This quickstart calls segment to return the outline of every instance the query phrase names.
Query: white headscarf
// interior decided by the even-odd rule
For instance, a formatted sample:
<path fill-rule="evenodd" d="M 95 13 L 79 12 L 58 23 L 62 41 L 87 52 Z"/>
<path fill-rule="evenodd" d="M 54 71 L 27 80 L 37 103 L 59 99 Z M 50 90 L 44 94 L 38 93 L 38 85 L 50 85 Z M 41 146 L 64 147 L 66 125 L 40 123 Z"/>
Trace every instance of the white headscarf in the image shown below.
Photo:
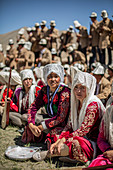
<path fill-rule="evenodd" d="M 33 80 L 33 84 L 36 84 L 35 79 L 33 73 L 33 71 L 29 69 L 25 69 L 20 72 L 21 79 L 22 81 L 28 78 L 31 78 Z"/>
<path fill-rule="evenodd" d="M 43 76 L 46 83 L 47 83 L 47 79 L 48 75 L 52 73 L 52 72 L 57 74 L 60 78 L 61 81 L 59 82 L 63 83 L 64 79 L 64 69 L 62 65 L 58 64 L 47 64 L 43 69 Z"/>
<path fill-rule="evenodd" d="M 33 69 L 33 73 L 34 71 L 38 79 L 37 82 L 37 84 L 39 80 L 42 80 L 44 83 L 43 74 L 43 69 L 40 67 L 41 68 L 37 67 Z"/>
<path fill-rule="evenodd" d="M 86 112 L 87 106 L 93 101 L 97 101 L 100 107 L 100 104 L 103 111 L 103 109 L 105 110 L 104 106 L 100 100 L 100 99 L 95 96 L 94 95 L 96 85 L 96 81 L 95 77 L 88 73 L 80 71 L 78 71 L 75 76 L 72 84 L 71 95 L 71 118 L 73 130 L 77 130 L 81 125 L 84 119 Z M 75 86 L 78 84 L 80 84 L 86 87 L 87 91 L 86 89 L 86 97 L 83 102 L 82 107 L 80 111 L 79 117 L 77 122 L 77 112 L 79 101 L 75 96 L 73 91 Z M 101 111 L 100 116 L 101 117 L 103 113 Z"/>

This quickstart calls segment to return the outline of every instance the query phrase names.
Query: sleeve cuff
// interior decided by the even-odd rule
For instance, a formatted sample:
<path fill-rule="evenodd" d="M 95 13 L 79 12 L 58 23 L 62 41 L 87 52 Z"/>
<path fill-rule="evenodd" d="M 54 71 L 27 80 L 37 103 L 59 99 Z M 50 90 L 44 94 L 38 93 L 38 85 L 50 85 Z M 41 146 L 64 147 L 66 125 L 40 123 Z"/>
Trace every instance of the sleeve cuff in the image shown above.
<path fill-rule="evenodd" d="M 44 130 L 47 130 L 48 129 L 45 123 L 45 121 L 41 122 L 42 125 Z"/>

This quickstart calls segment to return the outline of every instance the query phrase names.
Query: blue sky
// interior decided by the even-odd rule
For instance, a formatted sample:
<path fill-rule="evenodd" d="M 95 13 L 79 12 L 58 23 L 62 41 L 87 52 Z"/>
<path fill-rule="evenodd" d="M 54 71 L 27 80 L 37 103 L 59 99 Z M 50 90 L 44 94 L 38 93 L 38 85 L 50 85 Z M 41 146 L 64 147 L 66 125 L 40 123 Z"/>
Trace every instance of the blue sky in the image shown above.
<path fill-rule="evenodd" d="M 113 20 L 113 0 L 0 0 L 0 22 L 1 20 L 0 27 L 0 34 L 3 34 L 20 28 L 25 26 L 28 27 L 32 27 L 37 22 L 41 23 L 41 20 L 47 20 L 47 24 L 48 28 L 51 20 L 55 20 L 56 22 L 56 28 L 60 30 L 65 30 L 71 25 L 73 25 L 73 20 L 77 20 L 82 24 L 80 25 L 86 26 L 89 31 L 90 24 L 90 20 L 89 15 L 90 17 L 91 12 L 97 12 L 98 17 L 98 21 L 102 20 L 101 15 L 101 11 L 105 9 L 108 11 L 109 17 L 109 18 Z"/>

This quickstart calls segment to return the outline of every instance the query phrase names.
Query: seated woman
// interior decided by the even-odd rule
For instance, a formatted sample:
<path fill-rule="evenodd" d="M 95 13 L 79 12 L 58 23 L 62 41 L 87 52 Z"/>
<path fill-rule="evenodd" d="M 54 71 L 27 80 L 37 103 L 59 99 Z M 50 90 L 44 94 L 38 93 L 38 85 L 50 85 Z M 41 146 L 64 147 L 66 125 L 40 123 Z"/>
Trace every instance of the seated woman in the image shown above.
<path fill-rule="evenodd" d="M 89 167 L 92 167 L 104 165 L 109 165 L 113 163 L 113 131 L 112 133 L 113 129 L 113 81 L 112 83 L 111 94 L 111 98 L 109 99 L 109 103 L 106 109 L 106 112 L 104 116 L 103 117 L 101 124 L 98 138 L 97 142 L 98 146 L 103 153 L 103 154 L 98 156 L 97 158 L 93 160 L 91 164 L 90 163 Z M 113 169 L 113 165 L 112 168 L 108 168 L 110 169 L 108 170 Z"/>
<path fill-rule="evenodd" d="M 27 117 L 28 117 L 27 115 L 28 109 L 35 99 L 35 98 L 38 94 L 38 92 L 41 88 L 37 86 L 32 84 L 33 82 L 34 77 L 33 74 L 32 70 L 28 69 L 27 69 L 20 71 L 20 75 L 22 82 L 22 84 L 23 86 L 16 89 L 14 95 L 13 102 L 13 106 L 14 104 L 15 108 L 18 108 L 14 111 L 9 113 L 9 117 L 11 121 L 13 124 L 18 126 L 21 127 L 27 123 Z"/>
<path fill-rule="evenodd" d="M 43 68 L 39 67 L 41 68 L 38 67 L 36 67 L 33 69 L 33 73 L 36 81 L 37 86 L 40 86 L 42 89 L 43 85 L 44 87 L 45 85 L 43 77 Z"/>
<path fill-rule="evenodd" d="M 49 157 L 58 156 L 69 156 L 64 158 L 59 160 L 68 161 L 75 160 L 79 161 L 86 162 L 89 160 L 92 160 L 96 153 L 96 143 L 98 135 L 100 122 L 103 114 L 105 113 L 105 108 L 101 101 L 95 95 L 94 97 L 94 93 L 96 85 L 96 80 L 93 76 L 88 73 L 79 71 L 78 70 L 74 78 L 74 80 L 72 85 L 71 96 L 71 114 L 70 116 L 67 124 L 63 131 L 59 137 L 59 139 L 53 144 L 51 146 L 49 152 L 45 151 L 46 155 L 43 150 L 43 152 L 35 153 L 33 157 L 37 161 L 45 158 L 45 156 Z"/>
<path fill-rule="evenodd" d="M 58 64 L 49 64 L 45 66 L 43 70 L 44 72 L 44 77 L 45 81 L 47 84 L 47 86 L 42 87 L 42 88 L 39 93 L 39 94 L 35 100 L 30 107 L 30 108 L 28 111 L 28 123 L 30 130 L 35 137 L 35 141 L 39 142 L 39 139 L 45 139 L 43 135 L 48 134 L 47 139 L 48 137 L 48 142 L 50 142 L 51 143 L 53 139 L 55 134 L 57 135 L 61 134 L 62 131 L 65 126 L 66 126 L 70 110 L 70 89 L 64 85 L 62 83 L 64 79 L 64 71 L 63 66 L 62 66 Z M 39 117 L 38 123 L 35 126 L 35 120 L 38 119 L 38 114 L 36 119 L 36 114 L 39 109 L 44 106 L 45 108 L 47 113 L 46 115 L 42 115 L 42 118 Z M 34 136 L 32 140 L 34 141 Z M 45 120 L 44 118 L 45 116 Z"/>

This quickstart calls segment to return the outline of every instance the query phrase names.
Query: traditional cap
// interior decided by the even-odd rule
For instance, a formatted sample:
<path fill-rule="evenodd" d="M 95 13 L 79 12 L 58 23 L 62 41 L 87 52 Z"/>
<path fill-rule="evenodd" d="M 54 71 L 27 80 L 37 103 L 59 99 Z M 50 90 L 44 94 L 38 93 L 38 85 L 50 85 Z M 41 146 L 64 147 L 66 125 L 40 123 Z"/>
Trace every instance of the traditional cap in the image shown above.
<path fill-rule="evenodd" d="M 31 27 L 27 27 L 27 31 L 30 32 L 31 31 Z"/>
<path fill-rule="evenodd" d="M 18 33 L 18 34 L 23 35 L 25 30 L 23 29 L 25 28 L 21 28 Z"/>
<path fill-rule="evenodd" d="M 75 19 L 74 24 L 75 28 L 76 28 L 80 26 L 82 25 L 76 20 Z"/>
<path fill-rule="evenodd" d="M 28 42 L 25 42 L 24 47 L 25 48 L 30 51 L 31 49 L 32 43 L 30 41 L 26 41 Z"/>
<path fill-rule="evenodd" d="M 41 25 L 39 23 L 35 23 L 35 27 L 39 27 Z"/>
<path fill-rule="evenodd" d="M 79 63 L 76 63 L 75 65 L 74 63 L 74 67 L 78 68 L 78 70 L 84 71 L 85 69 L 84 65 Z"/>
<path fill-rule="evenodd" d="M 56 20 L 51 20 L 50 25 L 51 26 L 56 26 L 55 21 Z"/>
<path fill-rule="evenodd" d="M 25 44 L 25 40 L 24 39 L 20 39 L 19 43 L 18 41 L 18 46 L 19 44 L 24 45 Z"/>
<path fill-rule="evenodd" d="M 108 14 L 106 10 L 102 10 L 101 13 L 101 17 L 103 18 L 107 18 L 108 16 Z"/>
<path fill-rule="evenodd" d="M 11 49 L 10 45 L 6 45 L 6 51 L 9 51 Z"/>
<path fill-rule="evenodd" d="M 44 20 L 43 19 L 40 25 L 46 25 L 47 22 Z"/>
<path fill-rule="evenodd" d="M 108 64 L 108 68 L 112 70 L 113 72 L 113 63 L 109 65 Z"/>
<path fill-rule="evenodd" d="M 95 68 L 92 72 L 93 74 L 98 75 L 104 75 L 105 71 L 104 72 L 104 67 L 101 65 L 99 65 L 99 66 Z"/>
<path fill-rule="evenodd" d="M 9 45 L 15 44 L 14 43 L 13 39 L 9 39 Z"/>
<path fill-rule="evenodd" d="M 69 32 L 73 33 L 74 32 L 73 27 L 71 24 L 67 30 Z"/>
<path fill-rule="evenodd" d="M 92 12 L 92 15 L 91 13 L 90 18 L 97 18 L 97 13 L 96 12 Z"/>
<path fill-rule="evenodd" d="M 58 64 L 47 64 L 43 69 L 43 76 L 46 83 L 47 83 L 47 79 L 48 75 L 52 73 L 52 72 L 55 73 L 60 77 L 61 83 L 63 83 L 64 79 L 64 69 L 62 65 Z"/>
<path fill-rule="evenodd" d="M 56 49 L 54 48 L 51 49 L 51 54 L 57 54 Z"/>
<path fill-rule="evenodd" d="M 3 48 L 1 43 L 0 46 L 0 51 L 3 51 Z"/>
<path fill-rule="evenodd" d="M 33 27 L 32 26 L 31 31 L 36 31 L 36 29 L 37 28 Z"/>
<path fill-rule="evenodd" d="M 67 48 L 67 52 L 70 53 L 74 50 L 72 46 L 70 46 Z"/>
<path fill-rule="evenodd" d="M 22 70 L 20 73 L 20 76 L 22 81 L 28 78 L 30 78 L 34 80 L 34 78 L 33 71 L 29 69 L 24 69 L 26 70 Z"/>
<path fill-rule="evenodd" d="M 2 61 L 0 64 L 0 69 L 5 67 L 5 65 Z"/>
<path fill-rule="evenodd" d="M 47 40 L 45 39 L 41 39 L 39 42 L 40 45 L 46 45 L 47 44 Z"/>

